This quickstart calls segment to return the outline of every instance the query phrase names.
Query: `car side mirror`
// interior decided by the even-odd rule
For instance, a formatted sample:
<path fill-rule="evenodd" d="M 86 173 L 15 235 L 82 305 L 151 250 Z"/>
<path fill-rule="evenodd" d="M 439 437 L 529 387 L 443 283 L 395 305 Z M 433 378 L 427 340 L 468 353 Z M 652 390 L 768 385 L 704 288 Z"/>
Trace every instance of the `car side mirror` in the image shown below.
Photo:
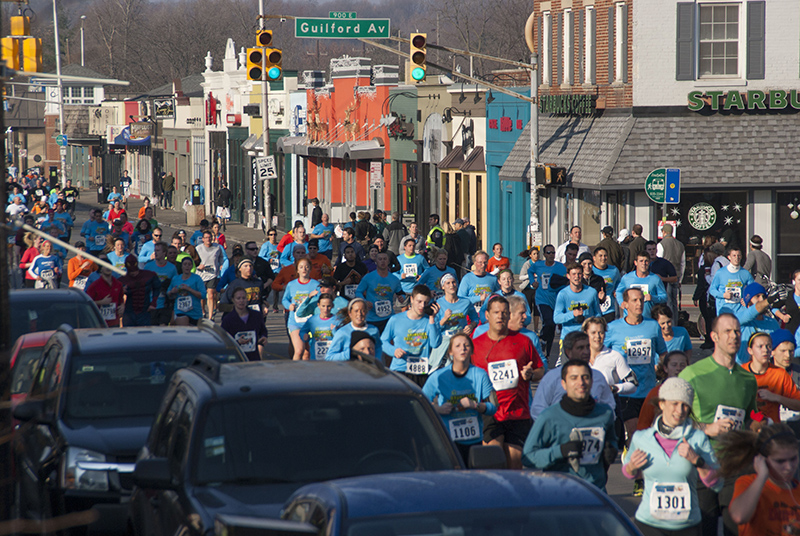
<path fill-rule="evenodd" d="M 53 422 L 53 417 L 46 412 L 45 401 L 40 399 L 27 399 L 17 405 L 13 410 L 13 415 L 15 419 L 21 422 L 34 422 L 38 424 L 49 424 Z"/>
<path fill-rule="evenodd" d="M 150 458 L 139 460 L 136 464 L 132 477 L 134 484 L 143 489 L 150 489 L 167 490 L 177 488 L 171 474 L 169 461 L 165 458 Z"/>
<path fill-rule="evenodd" d="M 495 445 L 475 445 L 470 448 L 469 455 L 468 466 L 473 469 L 507 469 L 506 457 L 502 447 Z"/>

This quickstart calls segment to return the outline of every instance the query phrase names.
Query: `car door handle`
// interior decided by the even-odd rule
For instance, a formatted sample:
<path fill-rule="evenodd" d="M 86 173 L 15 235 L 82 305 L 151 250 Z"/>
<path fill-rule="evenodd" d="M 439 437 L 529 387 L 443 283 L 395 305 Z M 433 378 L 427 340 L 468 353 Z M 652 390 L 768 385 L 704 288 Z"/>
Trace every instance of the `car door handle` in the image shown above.
<path fill-rule="evenodd" d="M 160 506 L 160 499 L 158 495 L 156 494 L 149 498 L 150 503 L 153 508 L 158 509 Z"/>

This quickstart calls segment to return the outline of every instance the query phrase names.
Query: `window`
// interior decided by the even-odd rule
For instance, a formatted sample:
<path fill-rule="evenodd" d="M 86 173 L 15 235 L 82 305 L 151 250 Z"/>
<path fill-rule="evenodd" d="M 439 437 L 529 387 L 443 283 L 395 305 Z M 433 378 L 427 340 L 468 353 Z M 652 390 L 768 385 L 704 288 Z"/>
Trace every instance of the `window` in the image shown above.
<path fill-rule="evenodd" d="M 614 60 L 614 82 L 623 82 L 627 81 L 627 24 L 627 5 L 623 2 L 615 4 L 615 18 L 616 22 L 615 29 L 615 42 L 616 54 Z"/>
<path fill-rule="evenodd" d="M 706 4 L 699 6 L 699 76 L 739 76 L 739 30 L 740 6 L 736 4 Z"/>
<path fill-rule="evenodd" d="M 574 57 L 573 48 L 573 34 L 574 30 L 573 23 L 573 13 L 571 9 L 566 9 L 564 12 L 564 19 L 563 46 L 564 53 L 563 58 L 563 85 L 573 85 L 573 61 Z"/>
<path fill-rule="evenodd" d="M 586 84 L 595 84 L 595 64 L 596 60 L 595 51 L 595 44 L 596 12 L 593 6 L 589 6 L 585 8 L 585 71 L 584 79 Z"/>
<path fill-rule="evenodd" d="M 543 12 L 543 26 L 542 65 L 542 84 L 546 86 L 551 85 L 552 73 L 552 62 L 551 58 L 552 44 L 552 18 L 550 12 Z"/>

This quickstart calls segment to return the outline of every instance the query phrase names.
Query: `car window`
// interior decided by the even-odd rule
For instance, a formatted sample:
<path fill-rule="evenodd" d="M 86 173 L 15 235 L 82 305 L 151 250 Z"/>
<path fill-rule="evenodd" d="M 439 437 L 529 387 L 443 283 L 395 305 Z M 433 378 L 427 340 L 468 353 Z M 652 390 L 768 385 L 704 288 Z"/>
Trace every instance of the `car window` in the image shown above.
<path fill-rule="evenodd" d="M 325 511 L 321 505 L 316 502 L 308 502 L 304 501 L 292 505 L 283 518 L 293 521 L 304 523 L 309 523 L 320 529 L 318 534 L 326 534 L 325 528 L 327 525 L 327 519 Z"/>
<path fill-rule="evenodd" d="M 199 353 L 204 352 L 225 362 L 231 358 L 238 360 L 239 356 L 218 350 L 219 354 L 214 353 L 214 348 L 200 348 L 178 349 L 166 346 L 163 350 L 142 352 L 118 351 L 76 356 L 72 359 L 65 417 L 78 419 L 112 417 L 155 416 L 159 409 L 161 401 L 169 384 L 169 380 L 175 371 L 191 364 Z"/>
<path fill-rule="evenodd" d="M 195 452 L 196 468 L 193 475 L 199 483 L 250 481 L 303 483 L 351 476 L 380 473 L 453 469 L 457 463 L 451 455 L 452 447 L 441 434 L 439 423 L 426 413 L 419 399 L 410 396 L 363 393 L 303 394 L 217 401 L 209 406 Z"/>
<path fill-rule="evenodd" d="M 40 365 L 37 371 L 35 371 L 30 393 L 33 396 L 40 396 L 44 394 L 45 390 L 45 382 L 48 381 L 48 372 L 57 358 L 60 351 L 60 345 L 56 344 L 52 344 L 46 351 L 45 356 Z"/>
<path fill-rule="evenodd" d="M 66 323 L 75 328 L 103 328 L 107 326 L 97 315 L 91 304 L 82 300 L 71 302 L 46 302 L 31 304 L 24 304 L 15 302 L 12 304 L 11 325 L 12 340 L 16 340 L 20 335 L 40 331 L 55 330 L 62 324 Z"/>
<path fill-rule="evenodd" d="M 184 405 L 175 423 L 175 433 L 172 441 L 172 445 L 168 457 L 173 466 L 176 471 L 183 467 L 188 447 L 194 415 L 195 404 L 190 398 Z"/>
<path fill-rule="evenodd" d="M 20 350 L 17 356 L 14 364 L 11 390 L 12 394 L 23 394 L 28 392 L 38 367 L 42 360 L 44 347 L 32 347 Z"/>
<path fill-rule="evenodd" d="M 183 391 L 178 390 L 173 399 L 169 407 L 163 416 L 163 421 L 158 415 L 154 428 L 154 442 L 152 450 L 153 454 L 158 457 L 166 457 L 167 455 L 170 437 L 174 427 L 174 422 L 177 415 L 186 399 L 186 395 Z"/>

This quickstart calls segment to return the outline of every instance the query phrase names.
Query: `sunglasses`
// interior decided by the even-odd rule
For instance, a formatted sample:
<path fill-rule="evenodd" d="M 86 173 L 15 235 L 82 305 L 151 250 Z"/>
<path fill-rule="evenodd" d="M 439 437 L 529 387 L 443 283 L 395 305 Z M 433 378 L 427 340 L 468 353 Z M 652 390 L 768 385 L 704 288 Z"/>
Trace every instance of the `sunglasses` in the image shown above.
<path fill-rule="evenodd" d="M 276 236 L 276 233 L 268 233 L 268 236 Z"/>
<path fill-rule="evenodd" d="M 547 255 L 554 255 L 555 253 L 555 251 L 545 251 L 544 254 Z"/>
<path fill-rule="evenodd" d="M 257 251 L 258 248 L 252 247 L 247 247 L 246 250 L 251 251 Z"/>
<path fill-rule="evenodd" d="M 154 234 L 151 236 L 158 238 L 159 238 L 163 235 L 159 234 Z"/>

